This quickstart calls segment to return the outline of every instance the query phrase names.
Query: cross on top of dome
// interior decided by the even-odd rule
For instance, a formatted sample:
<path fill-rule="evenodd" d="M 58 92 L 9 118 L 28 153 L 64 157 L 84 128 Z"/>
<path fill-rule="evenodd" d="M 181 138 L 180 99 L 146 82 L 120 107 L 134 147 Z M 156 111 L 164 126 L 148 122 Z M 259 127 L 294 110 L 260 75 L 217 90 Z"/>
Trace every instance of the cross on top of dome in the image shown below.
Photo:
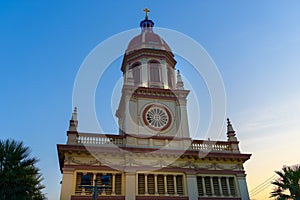
<path fill-rule="evenodd" d="M 142 10 L 144 11 L 146 15 L 145 14 L 145 19 L 148 19 L 148 14 L 150 11 L 150 10 L 146 8 Z"/>
<path fill-rule="evenodd" d="M 147 31 L 145 30 L 152 31 L 154 24 L 154 22 L 153 21 L 148 19 L 148 14 L 150 11 L 150 10 L 146 8 L 142 10 L 145 12 L 145 18 L 144 20 L 140 22 L 140 26 L 142 30 L 143 31 Z"/>

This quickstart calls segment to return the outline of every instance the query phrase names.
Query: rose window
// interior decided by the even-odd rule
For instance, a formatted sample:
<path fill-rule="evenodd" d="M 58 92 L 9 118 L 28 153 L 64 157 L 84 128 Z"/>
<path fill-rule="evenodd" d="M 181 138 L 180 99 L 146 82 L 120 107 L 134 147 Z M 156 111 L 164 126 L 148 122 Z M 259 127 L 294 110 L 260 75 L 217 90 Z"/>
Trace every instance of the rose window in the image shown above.
<path fill-rule="evenodd" d="M 150 128 L 156 130 L 165 130 L 170 124 L 170 113 L 167 109 L 162 106 L 156 105 L 150 105 L 152 106 L 148 106 L 145 110 L 144 117 L 144 121 L 148 126 Z"/>

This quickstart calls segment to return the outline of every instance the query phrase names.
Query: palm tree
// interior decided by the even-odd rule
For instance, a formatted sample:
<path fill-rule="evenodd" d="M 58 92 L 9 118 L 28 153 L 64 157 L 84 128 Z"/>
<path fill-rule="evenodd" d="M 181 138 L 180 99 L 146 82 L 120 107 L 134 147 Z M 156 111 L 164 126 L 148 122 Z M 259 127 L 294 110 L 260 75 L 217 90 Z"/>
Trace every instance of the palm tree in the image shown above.
<path fill-rule="evenodd" d="M 45 195 L 40 191 L 45 187 L 41 184 L 42 178 L 39 170 L 35 165 L 38 161 L 35 157 L 30 157 L 30 152 L 29 148 L 24 146 L 22 142 L 18 142 L 14 140 L 0 140 L 0 195 L 1 199 L 10 200 L 20 200 L 18 199 L 27 200 L 38 200 L 45 199 Z"/>
<path fill-rule="evenodd" d="M 272 182 L 272 184 L 276 186 L 276 187 L 272 193 L 271 191 L 271 197 L 275 197 L 278 200 L 287 200 L 291 199 L 296 200 L 300 200 L 300 165 L 290 167 L 286 166 L 282 167 L 282 171 L 275 171 L 275 173 L 280 176 L 279 177 L 278 179 Z"/>

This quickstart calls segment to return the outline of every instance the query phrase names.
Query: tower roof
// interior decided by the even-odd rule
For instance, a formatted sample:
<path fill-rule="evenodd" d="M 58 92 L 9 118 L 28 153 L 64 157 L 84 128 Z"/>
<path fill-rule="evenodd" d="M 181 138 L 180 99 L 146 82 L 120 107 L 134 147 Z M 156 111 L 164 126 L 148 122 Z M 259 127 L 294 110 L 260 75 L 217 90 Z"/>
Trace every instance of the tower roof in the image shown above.
<path fill-rule="evenodd" d="M 130 41 L 126 51 L 126 53 L 137 50 L 142 49 L 153 49 L 164 50 L 170 52 L 171 52 L 171 50 L 168 44 L 157 34 L 153 32 L 154 22 L 148 18 L 148 13 L 151 11 L 145 8 L 144 10 L 146 14 L 145 19 L 140 22 L 141 32 L 140 34 L 136 36 Z"/>

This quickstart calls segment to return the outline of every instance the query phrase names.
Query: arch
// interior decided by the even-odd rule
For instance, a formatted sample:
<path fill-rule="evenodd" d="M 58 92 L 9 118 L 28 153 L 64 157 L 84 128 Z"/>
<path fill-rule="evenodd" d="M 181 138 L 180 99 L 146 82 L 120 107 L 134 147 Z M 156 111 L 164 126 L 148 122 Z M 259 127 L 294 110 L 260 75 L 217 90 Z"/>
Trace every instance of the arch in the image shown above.
<path fill-rule="evenodd" d="M 160 62 L 159 62 L 156 60 L 150 60 L 149 62 L 148 60 L 149 76 L 149 81 L 153 83 L 157 83 L 161 82 L 161 69 Z"/>
<path fill-rule="evenodd" d="M 139 62 L 135 62 L 135 63 L 131 65 L 129 69 L 133 70 L 132 71 L 132 73 L 134 81 L 134 85 L 140 85 L 141 83 L 141 63 Z"/>
<path fill-rule="evenodd" d="M 133 68 L 141 66 L 141 62 L 137 61 L 139 62 L 136 62 L 131 65 L 130 65 L 129 69 L 133 69 Z"/>
<path fill-rule="evenodd" d="M 150 61 L 149 59 L 148 64 L 157 63 L 155 64 L 159 64 L 161 63 L 157 60 L 153 59 L 151 60 Z"/>

